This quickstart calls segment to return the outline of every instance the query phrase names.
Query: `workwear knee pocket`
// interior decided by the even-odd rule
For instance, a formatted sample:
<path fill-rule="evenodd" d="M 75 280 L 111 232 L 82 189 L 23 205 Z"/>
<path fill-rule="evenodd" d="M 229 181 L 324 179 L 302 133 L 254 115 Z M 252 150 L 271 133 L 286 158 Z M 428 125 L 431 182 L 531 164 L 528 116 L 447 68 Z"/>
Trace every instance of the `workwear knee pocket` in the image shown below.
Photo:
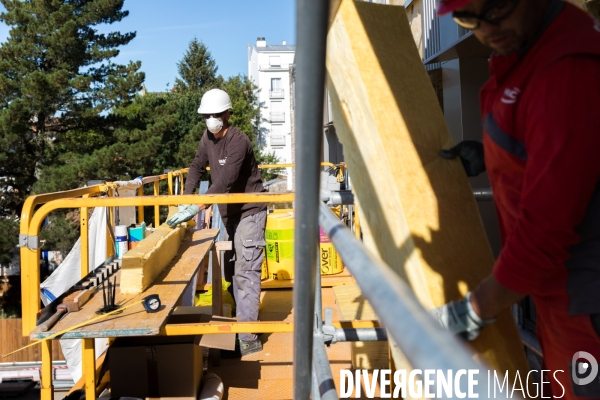
<path fill-rule="evenodd" d="M 245 269 L 252 270 L 256 269 L 260 270 L 261 266 L 258 261 L 263 253 L 263 249 L 265 246 L 265 242 L 263 238 L 259 240 L 242 240 L 242 256 L 245 262 L 244 265 Z"/>

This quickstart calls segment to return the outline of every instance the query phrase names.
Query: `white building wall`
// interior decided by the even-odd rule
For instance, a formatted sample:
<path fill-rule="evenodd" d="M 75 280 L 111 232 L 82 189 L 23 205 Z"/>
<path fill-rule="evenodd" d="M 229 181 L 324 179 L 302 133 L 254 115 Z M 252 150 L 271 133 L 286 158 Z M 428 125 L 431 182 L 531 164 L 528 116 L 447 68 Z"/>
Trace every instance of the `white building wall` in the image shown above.
<path fill-rule="evenodd" d="M 295 47 L 284 44 L 267 45 L 266 41 L 258 39 L 250 52 L 248 70 L 249 77 L 258 87 L 258 97 L 261 108 L 260 143 L 263 152 L 274 153 L 281 163 L 292 163 L 291 131 L 291 114 L 289 69 L 294 63 Z M 287 184 L 288 190 L 292 190 L 291 171 L 288 167 L 287 172 L 288 180 Z"/>

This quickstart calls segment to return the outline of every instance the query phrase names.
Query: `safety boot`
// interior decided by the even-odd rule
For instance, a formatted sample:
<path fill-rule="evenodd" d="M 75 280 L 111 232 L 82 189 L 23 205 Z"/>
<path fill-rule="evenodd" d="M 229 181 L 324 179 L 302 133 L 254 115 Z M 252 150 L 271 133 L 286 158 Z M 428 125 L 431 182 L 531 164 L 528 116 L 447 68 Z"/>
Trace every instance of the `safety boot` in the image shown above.
<path fill-rule="evenodd" d="M 241 355 L 244 356 L 248 355 L 253 353 L 262 351 L 263 347 L 262 343 L 259 337 L 258 337 L 254 340 L 247 341 L 239 339 L 239 346 Z"/>

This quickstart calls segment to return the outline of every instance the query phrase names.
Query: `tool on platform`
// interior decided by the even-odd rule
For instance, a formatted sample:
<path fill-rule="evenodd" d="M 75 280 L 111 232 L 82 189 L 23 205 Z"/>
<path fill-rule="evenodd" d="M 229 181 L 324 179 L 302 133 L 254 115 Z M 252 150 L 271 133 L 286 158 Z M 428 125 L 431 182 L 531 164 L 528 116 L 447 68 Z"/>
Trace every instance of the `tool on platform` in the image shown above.
<path fill-rule="evenodd" d="M 145 297 L 141 300 L 107 313 L 75 325 L 50 335 L 40 340 L 33 342 L 14 351 L 6 354 L 1 357 L 5 358 L 24 349 L 40 343 L 44 341 L 53 339 L 66 333 L 102 319 L 114 314 L 119 313 L 131 307 L 142 304 L 147 313 L 154 313 L 161 310 L 161 302 L 158 294 L 154 294 Z"/>
<path fill-rule="evenodd" d="M 92 271 L 64 293 L 46 306 L 40 312 L 40 316 L 38 319 L 38 330 L 45 332 L 47 331 L 68 312 L 77 312 L 91 297 L 97 289 L 99 285 L 117 272 L 121 266 L 121 260 L 115 260 L 112 256 Z"/>
<path fill-rule="evenodd" d="M 110 277 L 106 280 L 102 282 L 103 302 L 103 307 L 95 312 L 98 314 L 104 314 L 115 310 L 119 308 L 115 301 L 116 295 L 116 276 L 115 276 L 112 283 Z"/>

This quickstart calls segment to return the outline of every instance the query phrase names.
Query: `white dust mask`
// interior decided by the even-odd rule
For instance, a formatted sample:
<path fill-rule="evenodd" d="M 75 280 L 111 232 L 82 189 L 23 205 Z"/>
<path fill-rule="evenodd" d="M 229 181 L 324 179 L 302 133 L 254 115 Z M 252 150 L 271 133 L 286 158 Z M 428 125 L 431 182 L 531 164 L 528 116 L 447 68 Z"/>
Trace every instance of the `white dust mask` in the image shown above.
<path fill-rule="evenodd" d="M 223 127 L 223 122 L 221 118 L 217 118 L 211 117 L 206 120 L 206 124 L 209 131 L 214 134 L 218 133 Z"/>

